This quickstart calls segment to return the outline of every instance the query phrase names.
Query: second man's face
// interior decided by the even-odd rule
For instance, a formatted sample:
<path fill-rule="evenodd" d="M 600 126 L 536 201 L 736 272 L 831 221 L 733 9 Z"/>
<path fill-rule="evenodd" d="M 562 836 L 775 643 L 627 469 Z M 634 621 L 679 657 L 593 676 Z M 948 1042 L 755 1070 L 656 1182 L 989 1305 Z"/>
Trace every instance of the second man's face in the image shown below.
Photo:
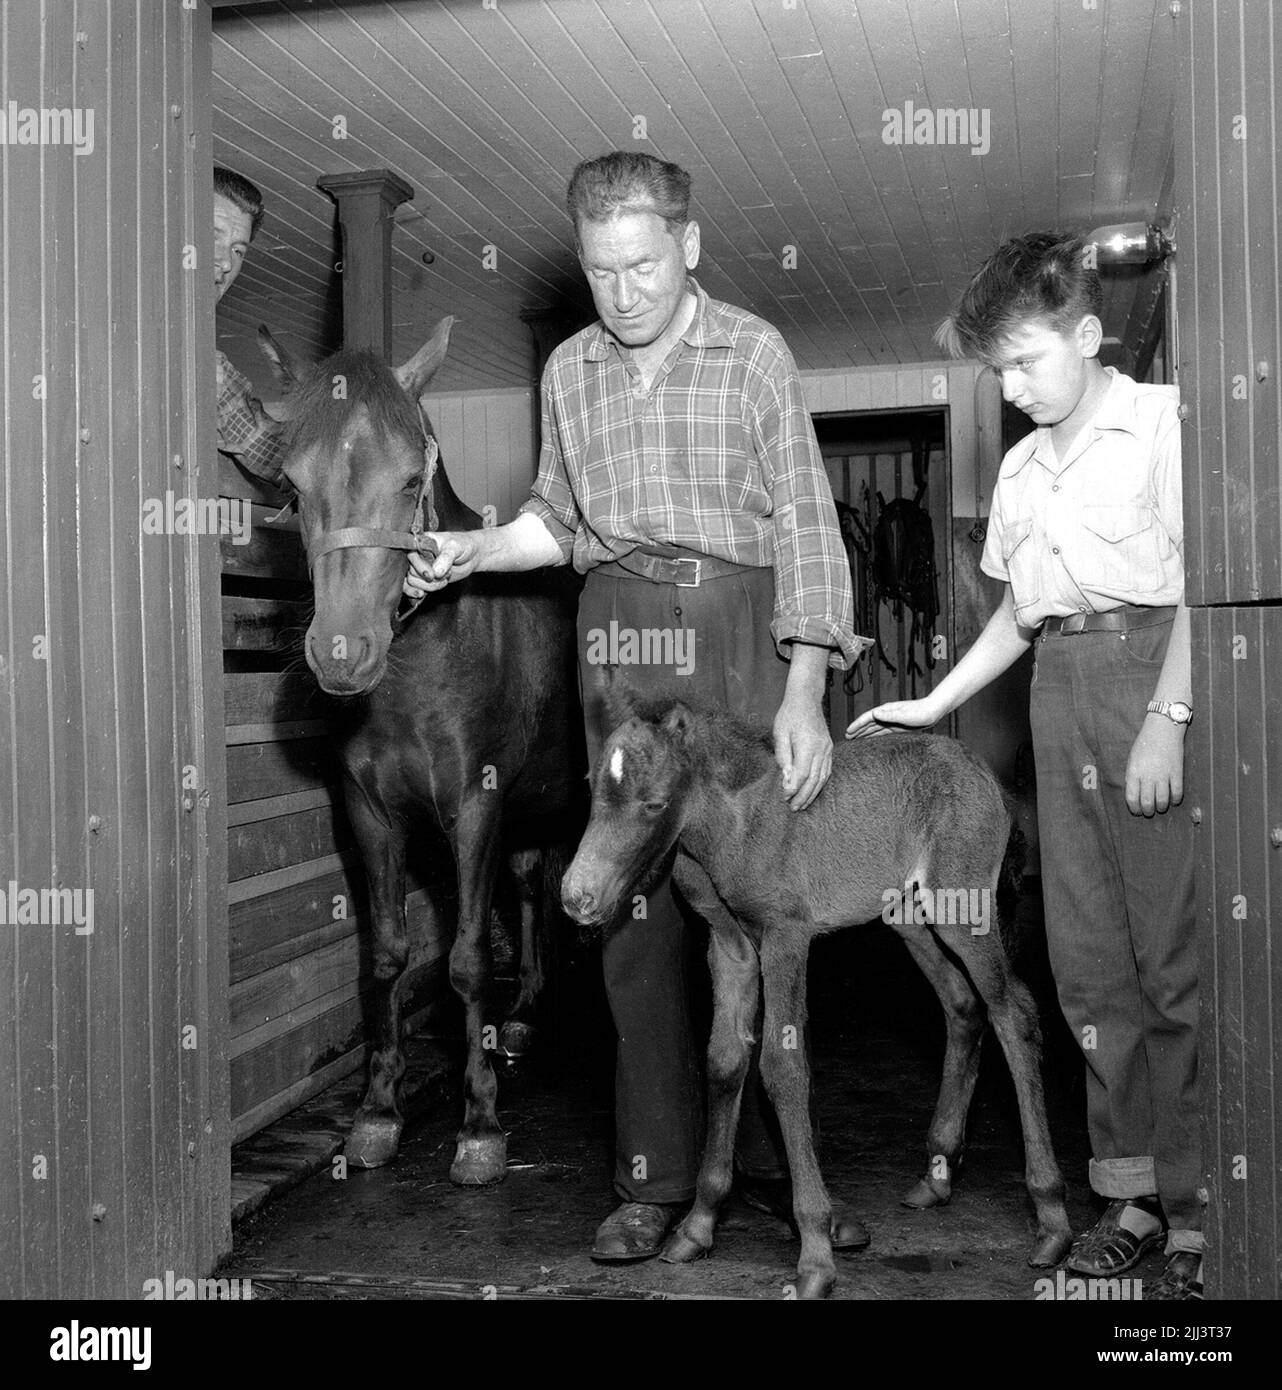
<path fill-rule="evenodd" d="M 240 273 L 252 235 L 252 217 L 224 195 L 215 192 L 213 200 L 214 224 L 214 271 L 216 300 L 220 300 Z"/>
<path fill-rule="evenodd" d="M 661 338 L 677 316 L 685 291 L 687 272 L 698 264 L 699 234 L 697 223 L 689 222 L 680 238 L 674 236 L 659 215 L 648 211 L 625 213 L 605 222 L 584 221 L 580 223 L 580 258 L 602 323 L 620 342 L 631 348 L 647 347 Z"/>

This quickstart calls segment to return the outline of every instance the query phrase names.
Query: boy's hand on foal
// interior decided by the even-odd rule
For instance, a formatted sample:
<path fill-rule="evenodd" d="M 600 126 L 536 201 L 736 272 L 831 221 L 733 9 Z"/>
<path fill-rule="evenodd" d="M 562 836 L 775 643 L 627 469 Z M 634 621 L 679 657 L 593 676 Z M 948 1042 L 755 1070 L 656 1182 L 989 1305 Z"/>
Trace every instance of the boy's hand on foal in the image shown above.
<path fill-rule="evenodd" d="M 403 587 L 403 594 L 413 602 L 469 576 L 475 569 L 479 560 L 479 547 L 472 532 L 455 533 L 428 533 L 438 552 L 434 559 L 413 551 L 408 553 L 409 567 Z"/>
<path fill-rule="evenodd" d="M 802 811 L 808 807 L 826 784 L 832 770 L 832 741 L 822 714 L 822 706 L 811 700 L 786 698 L 775 716 L 773 730 L 776 761 L 780 768 L 783 793 L 793 811 Z"/>
<path fill-rule="evenodd" d="M 931 727 L 943 717 L 928 697 L 916 700 L 898 701 L 884 703 L 858 716 L 848 727 L 846 733 L 847 739 L 885 734 L 901 729 L 918 729 Z"/>
<path fill-rule="evenodd" d="M 1126 777 L 1126 802 L 1132 814 L 1149 817 L 1163 813 L 1181 802 L 1183 795 L 1184 728 L 1161 716 L 1150 715 L 1145 721 L 1132 747 L 1128 761 Z"/>

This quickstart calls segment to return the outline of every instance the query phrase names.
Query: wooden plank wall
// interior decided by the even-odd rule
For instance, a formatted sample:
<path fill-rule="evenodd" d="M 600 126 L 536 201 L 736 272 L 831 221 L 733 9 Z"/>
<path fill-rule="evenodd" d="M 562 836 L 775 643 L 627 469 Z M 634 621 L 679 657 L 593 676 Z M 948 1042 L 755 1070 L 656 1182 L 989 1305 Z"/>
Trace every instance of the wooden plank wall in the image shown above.
<path fill-rule="evenodd" d="M 529 494 L 537 466 L 537 393 L 531 389 L 512 389 L 433 394 L 426 398 L 432 425 L 440 443 L 443 461 L 454 489 L 466 503 L 482 513 L 486 506 L 494 507 L 493 524 L 509 522 Z"/>
<path fill-rule="evenodd" d="M 326 701 L 298 654 L 310 607 L 305 561 L 293 515 L 274 521 L 281 498 L 223 459 L 221 493 L 252 502 L 253 543 L 242 547 L 225 537 L 222 610 L 225 684 L 230 1032 L 230 1099 L 233 1139 L 239 1141 L 275 1120 L 366 1061 L 371 962 L 364 926 L 366 910 L 365 873 L 343 809 L 336 759 L 326 731 Z M 439 925 L 452 869 L 429 850 L 419 857 L 408 900 L 410 930 L 414 940 L 408 989 L 411 1000 L 428 1001 L 442 986 L 447 937 Z M 434 900 L 428 884 L 441 882 Z"/>
<path fill-rule="evenodd" d="M 218 545 L 212 537 L 143 533 L 147 501 L 199 495 L 213 468 L 212 292 L 203 255 L 210 234 L 209 13 L 201 7 L 33 0 L 0 15 L 0 91 L 20 108 L 67 107 L 93 113 L 94 145 L 81 156 L 64 145 L 0 144 L 2 308 L 6 355 L 0 377 L 4 445 L 0 513 L 0 891 L 39 887 L 94 893 L 91 934 L 64 925 L 0 923 L 0 1242 L 0 1293 L 9 1298 L 141 1298 L 148 1278 L 204 1276 L 230 1245 L 226 1109 L 225 874 L 217 609 Z"/>
<path fill-rule="evenodd" d="M 1278 384 L 1282 360 L 1279 305 L 1279 126 L 1282 108 L 1274 77 L 1282 61 L 1282 15 L 1271 5 L 1208 3 L 1185 4 L 1174 20 L 1177 38 L 1175 290 L 1180 394 L 1187 413 L 1184 435 L 1185 556 L 1192 613 L 1195 718 L 1190 730 L 1187 809 L 1199 826 L 1198 885 L 1201 967 L 1203 1126 L 1208 1193 L 1208 1297 L 1277 1299 L 1282 1293 L 1282 786 L 1282 444 Z"/>

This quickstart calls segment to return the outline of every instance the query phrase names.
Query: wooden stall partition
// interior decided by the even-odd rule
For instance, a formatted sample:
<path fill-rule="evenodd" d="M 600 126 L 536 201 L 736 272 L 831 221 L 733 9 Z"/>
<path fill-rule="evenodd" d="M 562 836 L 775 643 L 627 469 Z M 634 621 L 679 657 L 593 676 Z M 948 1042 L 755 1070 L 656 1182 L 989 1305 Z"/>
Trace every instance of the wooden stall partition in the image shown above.
<path fill-rule="evenodd" d="M 205 258 L 210 226 L 209 15 L 204 9 L 109 0 L 90 5 L 50 1 L 5 7 L 0 85 L 11 111 L 54 111 L 58 138 L 0 143 L 5 361 L 0 377 L 4 443 L 0 506 L 0 858 L 0 988 L 9 1004 L 0 1013 L 0 1293 L 9 1298 L 143 1298 L 150 1280 L 206 1275 L 230 1244 L 226 1088 L 225 883 L 216 539 L 176 524 L 177 506 L 213 494 L 212 290 Z M 20 907 L 29 891 L 46 903 L 34 918 Z"/>
<path fill-rule="evenodd" d="M 233 1139 L 239 1142 L 365 1063 L 368 1053 L 368 1004 L 372 980 L 364 870 L 343 809 L 338 767 L 327 721 L 331 708 L 301 656 L 301 639 L 310 615 L 309 586 L 296 515 L 279 513 L 283 498 L 223 458 L 221 492 L 251 505 L 251 540 L 243 546 L 224 536 L 222 626 L 225 667 L 228 909 L 230 992 L 230 1099 Z M 411 1011 L 442 993 L 448 937 L 443 930 L 452 874 L 447 847 L 423 847 L 408 897 L 409 926 L 414 943 L 406 989 Z"/>
<path fill-rule="evenodd" d="M 1187 595 L 1192 612 L 1195 717 L 1188 736 L 1189 776 L 1184 808 L 1199 828 L 1198 885 L 1201 968 L 1203 1131 L 1208 1194 L 1208 1297 L 1277 1299 L 1282 1292 L 1282 812 L 1282 435 L 1278 383 L 1282 360 L 1278 267 L 1282 251 L 1277 219 L 1281 100 L 1273 77 L 1282 63 L 1282 17 L 1275 6 L 1194 3 L 1171 9 L 1177 46 L 1175 322 L 1184 428 L 1184 504 Z"/>

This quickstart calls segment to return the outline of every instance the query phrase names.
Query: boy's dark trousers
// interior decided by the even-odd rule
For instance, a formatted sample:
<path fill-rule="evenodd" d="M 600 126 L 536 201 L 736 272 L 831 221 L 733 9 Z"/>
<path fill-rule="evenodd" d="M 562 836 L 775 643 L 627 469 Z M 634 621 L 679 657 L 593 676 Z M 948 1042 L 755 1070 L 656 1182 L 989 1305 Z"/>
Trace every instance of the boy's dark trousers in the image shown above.
<path fill-rule="evenodd" d="M 602 944 L 605 984 L 618 1035 L 616 1071 L 616 1190 L 625 1201 L 680 1203 L 693 1199 L 704 1138 L 703 1055 L 695 1040 L 690 1011 L 690 928 L 667 875 L 646 893 L 645 918 L 608 927 Z M 605 736 L 598 687 L 601 669 L 587 660 L 593 633 L 668 629 L 693 635 L 692 669 L 682 676 L 673 666 L 635 664 L 622 669 L 638 692 L 673 692 L 718 705 L 770 726 L 782 700 L 788 672 L 770 634 L 774 597 L 773 571 L 747 569 L 691 587 L 589 572 L 579 606 L 579 652 L 590 767 L 595 767 Z M 778 1177 L 787 1172 L 778 1127 L 758 1078 L 755 1060 L 743 1093 L 735 1165 L 752 1178 Z"/>
<path fill-rule="evenodd" d="M 1193 884 L 1193 832 L 1186 803 L 1150 817 L 1130 813 L 1125 800 L 1126 765 L 1161 670 L 1171 629 L 1170 622 L 1134 630 L 1043 634 L 1036 642 L 1031 708 L 1048 947 L 1061 1006 L 1086 1062 L 1091 1187 L 1110 1199 L 1158 1194 L 1172 1231 L 1167 1251 L 1202 1248 L 1200 1121 L 1197 1094 L 1198 991 Z"/>

